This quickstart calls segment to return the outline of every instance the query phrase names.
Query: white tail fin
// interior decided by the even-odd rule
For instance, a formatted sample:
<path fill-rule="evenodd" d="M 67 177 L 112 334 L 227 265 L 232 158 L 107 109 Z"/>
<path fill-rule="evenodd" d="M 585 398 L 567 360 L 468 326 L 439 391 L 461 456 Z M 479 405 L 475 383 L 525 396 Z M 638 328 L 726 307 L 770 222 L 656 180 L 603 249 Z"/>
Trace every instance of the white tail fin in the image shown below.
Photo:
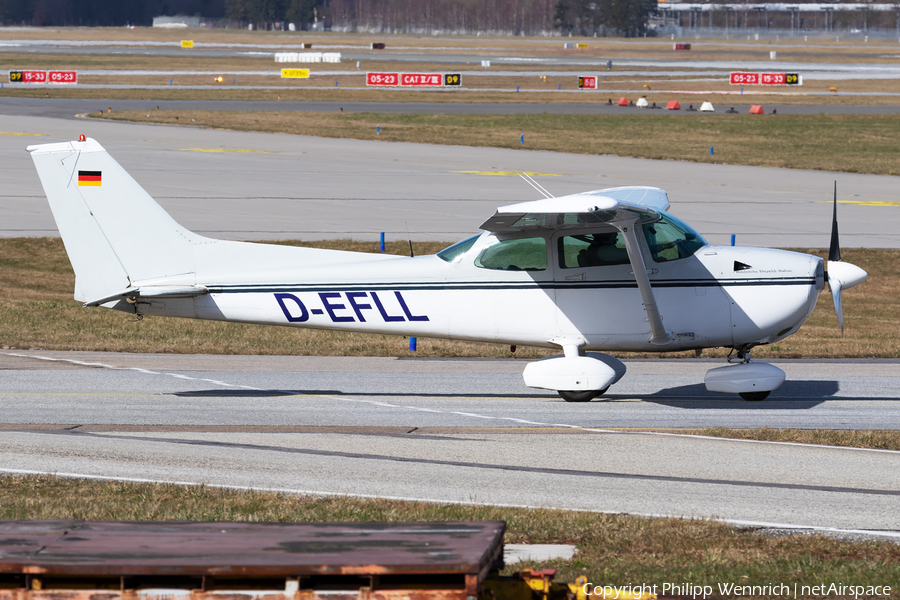
<path fill-rule="evenodd" d="M 95 140 L 89 138 L 83 141 L 28 146 L 76 276 L 75 299 L 88 302 L 109 296 L 129 287 L 135 281 L 194 273 L 193 244 L 207 240 L 191 232 L 177 224 Z"/>

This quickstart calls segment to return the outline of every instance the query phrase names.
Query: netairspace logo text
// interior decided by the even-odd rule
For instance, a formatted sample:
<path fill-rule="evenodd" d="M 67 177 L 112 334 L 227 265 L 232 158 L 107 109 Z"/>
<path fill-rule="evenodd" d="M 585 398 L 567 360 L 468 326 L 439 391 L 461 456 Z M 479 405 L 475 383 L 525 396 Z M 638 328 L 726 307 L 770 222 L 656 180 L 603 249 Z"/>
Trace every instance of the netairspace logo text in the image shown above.
<path fill-rule="evenodd" d="M 740 585 L 732 583 L 720 583 L 715 586 L 709 585 L 698 585 L 688 582 L 681 583 L 643 584 L 622 586 L 585 584 L 582 589 L 587 596 L 596 596 L 606 599 L 628 598 L 644 595 L 654 595 L 689 597 L 695 599 L 706 599 L 713 596 L 736 597 L 748 596 L 798 599 L 813 597 L 824 597 L 849 598 L 890 596 L 893 587 L 887 586 L 846 585 L 839 583 L 820 583 L 811 585 L 775 583 L 763 585 Z"/>

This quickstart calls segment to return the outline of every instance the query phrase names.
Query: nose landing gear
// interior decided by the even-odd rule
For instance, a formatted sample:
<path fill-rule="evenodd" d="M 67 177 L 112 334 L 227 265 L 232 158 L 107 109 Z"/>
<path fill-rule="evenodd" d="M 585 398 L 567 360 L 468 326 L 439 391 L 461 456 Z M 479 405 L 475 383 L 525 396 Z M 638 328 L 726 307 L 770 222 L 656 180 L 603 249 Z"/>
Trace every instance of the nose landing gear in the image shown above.
<path fill-rule="evenodd" d="M 769 364 L 752 362 L 749 355 L 751 347 L 744 347 L 737 350 L 737 354 L 729 357 L 729 361 L 738 363 L 709 370 L 704 378 L 704 382 L 708 391 L 727 393 L 737 393 L 746 401 L 761 401 L 768 397 L 771 391 L 776 390 L 785 380 L 785 373 L 779 368 Z"/>

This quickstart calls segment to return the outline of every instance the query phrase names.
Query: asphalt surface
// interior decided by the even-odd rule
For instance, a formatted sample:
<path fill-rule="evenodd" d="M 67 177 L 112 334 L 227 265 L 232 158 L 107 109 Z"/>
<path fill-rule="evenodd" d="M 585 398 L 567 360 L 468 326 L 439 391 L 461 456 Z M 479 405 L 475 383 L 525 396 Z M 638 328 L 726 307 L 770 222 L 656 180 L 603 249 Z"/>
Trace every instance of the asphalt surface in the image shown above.
<path fill-rule="evenodd" d="M 851 362 L 792 361 L 782 364 L 790 380 L 772 399 L 757 404 L 701 391 L 702 373 L 719 361 L 635 361 L 605 401 L 574 405 L 521 385 L 522 360 L 419 360 L 288 357 L 228 357 L 3 351 L 0 355 L 4 414 L 0 444 L 0 473 L 53 472 L 68 475 L 192 483 L 321 493 L 716 518 L 743 523 L 896 532 L 900 527 L 898 512 L 900 453 L 609 431 L 610 426 L 762 425 L 853 428 L 896 424 L 900 401 L 892 396 L 900 376 L 899 361 Z"/>
<path fill-rule="evenodd" d="M 566 423 L 580 427 L 782 427 L 843 429 L 900 428 L 900 360 L 848 361 L 774 361 L 788 374 L 788 381 L 765 402 L 749 403 L 734 395 L 707 392 L 701 381 L 707 370 L 726 364 L 722 359 L 629 361 L 629 373 L 611 389 L 606 402 L 565 404 L 555 393 L 525 387 L 522 380 L 523 360 L 233 356 L 118 354 L 1 350 L 0 359 L 6 382 L 1 394 L 5 423 L 55 423 L 83 425 L 304 426 L 389 427 L 522 427 L 510 417 L 525 419 L 544 428 Z M 441 408 L 436 412 L 418 412 L 413 408 L 384 411 L 379 401 Z M 331 396 L 361 399 L 351 411 L 335 411 Z M 496 422 L 473 421 L 467 411 L 496 416 Z M 167 397 L 156 407 L 157 396 Z"/>
<path fill-rule="evenodd" d="M 843 247 L 900 247 L 895 214 L 900 203 L 900 181 L 898 177 L 693 163 L 517 150 L 335 139 L 103 121 L 30 116 L 15 105 L 0 103 L 0 213 L 0 236 L 57 236 L 57 230 L 29 155 L 23 150 L 26 145 L 76 139 L 83 133 L 98 140 L 175 219 L 188 228 L 208 236 L 229 239 L 330 239 L 348 237 L 376 242 L 381 231 L 390 239 L 457 241 L 474 232 L 499 206 L 538 198 L 538 194 L 514 174 L 527 171 L 555 195 L 626 185 L 648 185 L 666 189 L 672 204 L 670 211 L 690 223 L 713 244 L 729 244 L 731 234 L 737 235 L 737 244 L 782 247 L 829 247 L 833 181 L 838 182 L 841 240 Z M 708 153 L 708 148 L 684 150 Z"/>

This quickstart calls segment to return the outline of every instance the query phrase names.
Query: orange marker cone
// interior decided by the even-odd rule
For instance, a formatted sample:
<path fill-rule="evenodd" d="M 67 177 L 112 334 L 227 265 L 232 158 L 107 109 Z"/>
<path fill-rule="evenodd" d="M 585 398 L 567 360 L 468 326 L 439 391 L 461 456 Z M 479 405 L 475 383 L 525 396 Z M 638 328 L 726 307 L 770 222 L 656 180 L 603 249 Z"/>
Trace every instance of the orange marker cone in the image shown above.
<path fill-rule="evenodd" d="M 750 114 L 765 114 L 764 111 L 763 107 L 760 105 L 752 105 L 749 111 Z"/>
<path fill-rule="evenodd" d="M 620 106 L 628 106 L 629 104 L 628 100 L 625 97 L 621 97 L 617 104 Z"/>
<path fill-rule="evenodd" d="M 669 110 L 680 110 L 680 105 L 677 101 L 673 100 L 667 103 L 666 109 Z"/>

